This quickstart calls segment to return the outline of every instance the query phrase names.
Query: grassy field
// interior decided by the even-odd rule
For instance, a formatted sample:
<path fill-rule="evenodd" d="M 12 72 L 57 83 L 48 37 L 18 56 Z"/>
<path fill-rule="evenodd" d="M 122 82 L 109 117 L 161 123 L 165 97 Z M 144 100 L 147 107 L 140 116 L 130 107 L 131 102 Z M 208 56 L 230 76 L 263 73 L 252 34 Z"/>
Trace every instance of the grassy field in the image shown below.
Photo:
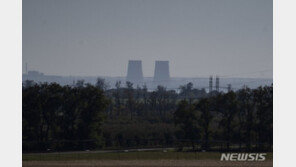
<path fill-rule="evenodd" d="M 170 151 L 166 152 L 158 151 L 148 151 L 146 152 L 123 152 L 101 153 L 90 153 L 86 152 L 74 153 L 52 153 L 30 154 L 23 154 L 23 161 L 60 161 L 83 160 L 151 160 L 172 159 L 176 160 L 180 159 L 187 160 L 219 160 L 221 155 L 221 153 L 215 152 L 180 152 Z M 266 155 L 267 160 L 272 160 L 272 153 L 267 153 L 267 157 Z"/>
<path fill-rule="evenodd" d="M 23 163 L 23 167 L 272 167 L 272 162 L 273 161 L 269 160 L 262 162 L 229 162 L 213 160 L 92 160 L 88 161 L 24 161 Z"/>
<path fill-rule="evenodd" d="M 71 166 L 96 167 L 94 166 L 103 167 L 138 167 L 170 167 L 168 166 L 177 167 L 194 167 L 192 166 L 201 167 L 201 166 L 208 167 L 228 167 L 248 167 L 252 166 L 257 167 L 261 167 L 265 166 L 272 167 L 272 153 L 267 153 L 267 160 L 263 162 L 227 162 L 225 161 L 221 162 L 220 159 L 221 153 L 215 152 L 180 152 L 170 151 L 166 152 L 158 151 L 150 151 L 148 152 L 124 152 L 102 153 L 90 153 L 86 152 L 72 153 L 53 153 L 31 154 L 23 154 L 23 167 L 62 167 L 66 166 L 73 167 Z"/>

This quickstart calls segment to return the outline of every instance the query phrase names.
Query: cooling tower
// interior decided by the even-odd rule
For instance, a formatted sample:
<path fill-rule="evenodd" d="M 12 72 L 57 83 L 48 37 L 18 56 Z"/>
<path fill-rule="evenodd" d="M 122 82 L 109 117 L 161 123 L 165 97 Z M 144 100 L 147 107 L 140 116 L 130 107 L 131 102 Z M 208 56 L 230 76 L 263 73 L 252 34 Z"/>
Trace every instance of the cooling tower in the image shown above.
<path fill-rule="evenodd" d="M 128 67 L 127 75 L 126 80 L 134 83 L 142 82 L 143 80 L 142 64 L 141 60 L 129 60 Z"/>
<path fill-rule="evenodd" d="M 154 81 L 157 82 L 163 83 L 168 82 L 169 82 L 170 78 L 169 71 L 169 61 L 155 61 L 155 66 L 154 77 Z"/>

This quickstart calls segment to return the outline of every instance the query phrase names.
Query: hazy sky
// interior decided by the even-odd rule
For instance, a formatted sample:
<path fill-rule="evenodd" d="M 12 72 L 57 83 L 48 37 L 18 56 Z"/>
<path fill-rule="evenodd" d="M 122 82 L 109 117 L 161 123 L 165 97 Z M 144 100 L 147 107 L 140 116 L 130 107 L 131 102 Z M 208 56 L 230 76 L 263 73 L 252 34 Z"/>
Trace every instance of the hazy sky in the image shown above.
<path fill-rule="evenodd" d="M 273 37 L 272 0 L 23 0 L 23 70 L 26 69 L 24 65 L 27 61 L 29 70 L 38 70 L 46 74 L 65 75 L 108 76 L 126 76 L 128 59 L 142 60 L 144 76 L 154 76 L 154 60 L 170 60 L 170 75 L 187 77 L 206 76 L 213 74 L 240 77 L 257 77 L 272 78 Z"/>

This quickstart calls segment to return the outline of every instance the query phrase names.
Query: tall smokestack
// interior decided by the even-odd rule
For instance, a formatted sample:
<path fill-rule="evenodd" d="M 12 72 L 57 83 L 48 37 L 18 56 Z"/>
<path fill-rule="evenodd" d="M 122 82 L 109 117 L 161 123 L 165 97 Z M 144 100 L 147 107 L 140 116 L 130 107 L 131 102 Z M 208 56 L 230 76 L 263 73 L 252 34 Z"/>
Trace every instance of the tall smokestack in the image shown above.
<path fill-rule="evenodd" d="M 218 76 L 216 76 L 216 91 L 220 92 L 219 91 L 219 80 L 220 80 Z"/>
<path fill-rule="evenodd" d="M 213 86 L 213 78 L 214 77 L 210 76 L 209 81 L 209 92 L 212 92 L 213 88 L 212 90 Z"/>
<path fill-rule="evenodd" d="M 155 66 L 154 77 L 154 81 L 159 83 L 160 82 L 162 83 L 169 82 L 170 78 L 169 69 L 169 61 L 155 61 Z"/>
<path fill-rule="evenodd" d="M 126 80 L 134 83 L 142 82 L 143 80 L 142 63 L 142 61 L 140 60 L 129 60 L 128 67 L 127 75 Z"/>

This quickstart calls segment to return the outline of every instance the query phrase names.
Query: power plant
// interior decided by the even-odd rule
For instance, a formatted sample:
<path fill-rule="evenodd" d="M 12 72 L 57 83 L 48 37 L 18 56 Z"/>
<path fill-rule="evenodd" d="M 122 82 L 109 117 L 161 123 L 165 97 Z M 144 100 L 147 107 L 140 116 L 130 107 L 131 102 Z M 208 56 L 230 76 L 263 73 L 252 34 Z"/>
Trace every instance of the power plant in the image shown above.
<path fill-rule="evenodd" d="M 196 78 L 174 77 L 170 77 L 169 65 L 169 61 L 155 61 L 154 76 L 144 77 L 143 73 L 142 64 L 142 60 L 129 60 L 128 62 L 127 75 L 124 77 L 105 77 L 95 76 L 91 77 L 75 76 L 68 76 L 66 77 L 54 75 L 47 75 L 42 73 L 38 71 L 28 70 L 28 66 L 26 62 L 25 67 L 25 71 L 22 76 L 23 81 L 28 80 L 32 80 L 38 83 L 46 82 L 50 83 L 54 82 L 63 85 L 73 85 L 73 81 L 84 80 L 88 83 L 96 84 L 97 78 L 104 78 L 112 88 L 120 80 L 123 84 L 125 81 L 129 81 L 133 83 L 134 88 L 141 87 L 145 85 L 148 90 L 154 90 L 160 85 L 165 87 L 168 89 L 173 89 L 179 91 L 180 85 L 184 85 L 191 82 L 195 85 L 198 85 L 199 87 L 208 88 L 208 91 L 214 94 L 221 91 L 225 92 L 229 92 L 237 89 L 244 85 L 244 82 L 248 81 L 248 78 L 242 81 L 242 79 L 230 78 L 227 79 L 223 78 L 222 82 L 218 75 L 214 76 L 212 75 L 208 78 Z M 261 85 L 266 85 L 266 83 L 272 83 L 272 80 L 265 80 L 259 79 L 257 81 L 247 85 L 252 88 L 256 88 Z M 235 87 L 232 87 L 231 83 L 235 83 Z"/>
<path fill-rule="evenodd" d="M 115 86 L 118 81 L 122 82 L 129 81 L 133 83 L 134 88 L 141 87 L 145 85 L 147 89 L 151 91 L 156 89 L 160 85 L 165 87 L 169 90 L 174 90 L 179 91 L 180 85 L 184 85 L 190 82 L 194 84 L 199 86 L 199 88 L 208 88 L 209 92 L 213 92 L 213 94 L 220 91 L 225 92 L 234 91 L 240 88 L 245 85 L 245 81 L 249 83 L 249 78 L 241 79 L 243 78 L 223 78 L 223 81 L 218 75 L 214 76 L 212 75 L 208 78 L 196 78 L 176 77 L 172 77 L 169 70 L 169 61 L 155 61 L 155 67 L 154 76 L 150 76 L 144 77 L 143 73 L 142 64 L 142 60 L 129 60 L 128 62 L 127 75 L 122 77 L 122 76 L 117 77 L 97 76 L 64 76 L 52 75 L 44 74 L 38 71 L 29 70 L 28 65 L 24 72 L 22 76 L 23 81 L 31 80 L 37 83 L 58 83 L 61 85 L 73 85 L 73 81 L 83 80 L 87 83 L 96 84 L 97 78 L 105 79 L 111 88 L 116 88 Z M 270 79 L 257 79 L 255 83 L 252 78 L 252 82 L 249 84 L 247 86 L 251 88 L 256 88 L 262 85 L 272 84 L 274 80 Z M 235 84 L 234 88 L 233 86 L 229 84 Z"/>
<path fill-rule="evenodd" d="M 166 84 L 168 83 L 170 79 L 169 68 L 169 61 L 155 61 L 155 68 L 153 82 L 158 85 L 159 84 Z M 129 60 L 128 64 L 128 68 L 126 80 L 136 84 L 139 83 L 143 82 L 142 62 L 141 60 L 140 60 Z"/>
<path fill-rule="evenodd" d="M 169 82 L 170 78 L 169 69 L 169 61 L 155 61 L 155 66 L 154 77 L 154 81 L 158 83 Z"/>
<path fill-rule="evenodd" d="M 142 65 L 142 61 L 140 60 L 129 60 L 128 64 L 128 68 L 126 80 L 131 82 L 136 83 L 143 82 L 143 78 Z"/>

